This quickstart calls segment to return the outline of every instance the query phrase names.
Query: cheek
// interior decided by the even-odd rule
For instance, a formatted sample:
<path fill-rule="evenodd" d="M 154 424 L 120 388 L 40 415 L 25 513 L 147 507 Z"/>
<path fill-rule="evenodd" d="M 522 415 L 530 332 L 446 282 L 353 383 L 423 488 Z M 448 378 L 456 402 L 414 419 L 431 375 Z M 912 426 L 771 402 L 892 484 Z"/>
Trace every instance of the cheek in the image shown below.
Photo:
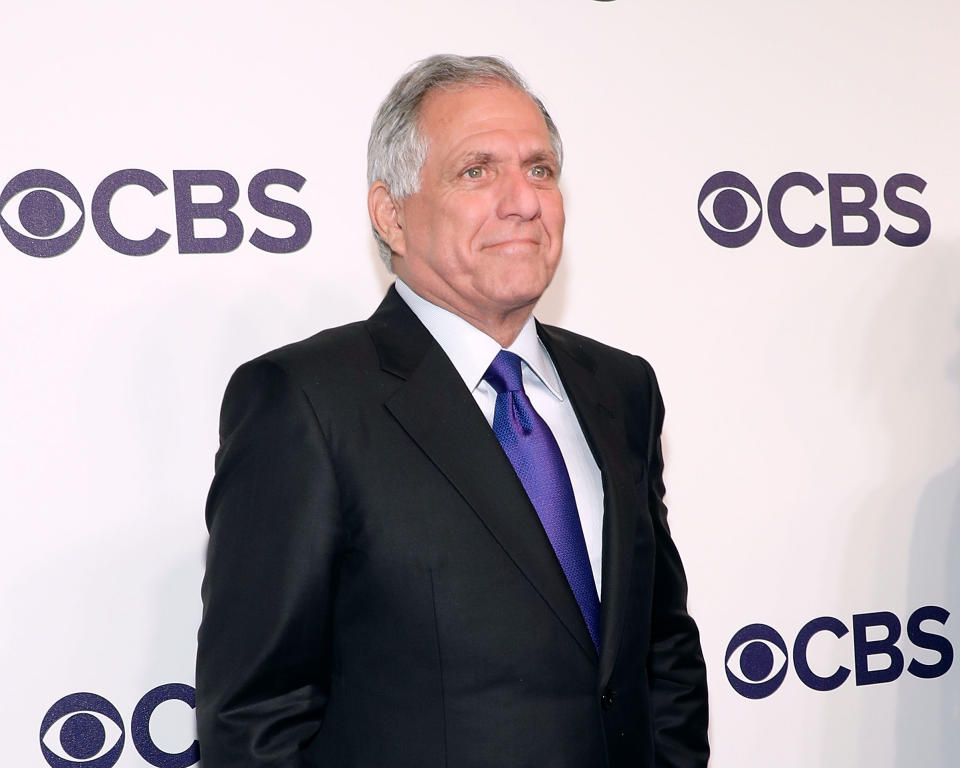
<path fill-rule="evenodd" d="M 433 230 L 434 234 L 456 232 L 462 230 L 471 221 L 476 219 L 479 212 L 483 207 L 477 195 L 465 195 L 461 193 L 454 192 L 445 194 L 421 195 L 415 208 L 417 219 L 417 224 Z"/>
<path fill-rule="evenodd" d="M 432 205 L 422 204 L 410 210 L 407 220 L 407 241 L 411 249 L 421 258 L 429 262 L 437 264 L 447 261 L 459 248 L 460 232 L 461 228 L 456 210 L 436 203 Z"/>
<path fill-rule="evenodd" d="M 561 238 L 565 227 L 565 218 L 563 200 L 558 189 L 555 193 L 546 195 L 541 198 L 541 216 L 545 228 L 553 238 Z"/>
<path fill-rule="evenodd" d="M 445 212 L 445 219 L 460 232 L 469 236 L 474 235 L 488 222 L 496 219 L 493 203 L 483 195 L 471 195 L 460 201 L 458 205 L 449 207 Z"/>

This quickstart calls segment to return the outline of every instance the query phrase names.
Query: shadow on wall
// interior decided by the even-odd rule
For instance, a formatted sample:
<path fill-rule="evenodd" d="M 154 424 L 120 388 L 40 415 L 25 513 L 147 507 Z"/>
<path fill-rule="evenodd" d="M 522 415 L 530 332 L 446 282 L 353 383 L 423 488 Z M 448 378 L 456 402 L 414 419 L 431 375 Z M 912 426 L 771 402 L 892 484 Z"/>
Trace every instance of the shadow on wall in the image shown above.
<path fill-rule="evenodd" d="M 925 486 L 918 502 L 910 549 L 910 575 L 907 593 L 911 610 L 929 603 L 931 595 L 945 594 L 945 603 L 941 606 L 952 613 L 947 622 L 947 634 L 953 638 L 954 654 L 958 652 L 956 624 L 960 616 L 960 479 L 960 457 L 950 467 L 932 477 Z M 909 681 L 913 684 L 901 687 L 897 721 L 897 768 L 914 768 L 919 765 L 952 767 L 960 757 L 960 680 L 956 662 L 931 691 L 924 680 Z M 946 372 L 960 403 L 960 349 L 948 361 Z M 915 723 L 918 717 L 931 717 L 926 743 L 918 742 Z M 956 328 L 960 331 L 960 315 L 956 316 Z M 931 695 L 939 691 L 939 703 Z"/>
<path fill-rule="evenodd" d="M 936 249 L 924 249 L 922 261 L 901 253 L 902 264 L 890 273 L 889 287 L 868 321 L 860 355 L 858 388 L 874 411 L 877 438 L 886 442 L 887 456 L 877 470 L 875 490 L 861 502 L 856 521 L 857 539 L 850 542 L 846 580 L 872 599 L 857 611 L 895 611 L 903 628 L 897 646 L 903 651 L 905 668 L 897 681 L 858 689 L 863 705 L 854 713 L 860 765 L 872 764 L 892 736 L 894 751 L 882 764 L 905 768 L 946 768 L 954 766 L 960 751 L 960 687 L 954 667 L 937 679 L 919 679 L 906 670 L 913 658 L 926 665 L 938 662 L 938 653 L 917 648 L 906 635 L 910 615 L 922 606 L 935 605 L 952 612 L 960 609 L 960 527 L 960 442 L 955 441 L 954 459 L 944 471 L 936 471 L 960 412 L 960 287 L 955 264 L 960 245 L 944 245 Z M 925 621 L 923 630 L 955 638 L 953 615 L 945 627 Z M 886 664 L 880 654 L 870 664 L 871 670 Z M 888 721 L 884 701 L 891 707 Z M 947 388 L 947 398 L 938 394 Z M 878 690 L 893 685 L 893 691 Z"/>
<path fill-rule="evenodd" d="M 945 626 L 925 621 L 922 630 L 950 638 L 955 652 L 960 651 L 956 638 L 960 604 L 960 440 L 955 440 L 960 407 L 960 286 L 956 266 L 960 244 L 945 244 L 918 254 L 899 253 L 865 280 L 883 280 L 887 285 L 864 319 L 862 341 L 852 362 L 853 382 L 863 402 L 864 427 L 885 453 L 874 472 L 873 487 L 851 512 L 845 571 L 839 588 L 857 596 L 854 612 L 892 611 L 903 626 L 897 645 L 904 655 L 904 669 L 897 681 L 857 688 L 855 705 L 844 712 L 842 725 L 835 721 L 838 709 L 826 706 L 823 732 L 857 734 L 847 753 L 839 755 L 840 742 L 823 741 L 822 766 L 894 766 L 898 768 L 952 768 L 960 755 L 960 673 L 956 663 L 938 679 L 921 679 L 906 671 L 912 659 L 927 665 L 939 662 L 939 652 L 917 648 L 906 635 L 909 616 L 923 606 L 936 605 L 952 613 Z M 871 658 L 869 670 L 887 666 L 887 660 L 880 654 Z M 852 645 L 852 632 L 843 641 Z"/>

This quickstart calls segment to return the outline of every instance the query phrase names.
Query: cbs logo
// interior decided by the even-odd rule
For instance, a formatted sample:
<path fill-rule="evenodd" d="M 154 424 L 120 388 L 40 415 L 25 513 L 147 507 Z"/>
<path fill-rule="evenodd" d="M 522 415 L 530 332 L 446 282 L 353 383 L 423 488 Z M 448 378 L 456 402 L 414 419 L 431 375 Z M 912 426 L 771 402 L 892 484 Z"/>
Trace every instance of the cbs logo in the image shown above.
<path fill-rule="evenodd" d="M 97 694 L 83 692 L 67 695 L 52 705 L 43 718 L 40 728 L 40 746 L 43 755 L 50 768 L 112 768 L 118 761 L 125 745 L 125 732 L 123 720 L 113 704 Z M 161 749 L 154 743 L 150 729 L 151 716 L 160 705 L 168 701 L 179 701 L 195 709 L 195 689 L 189 685 L 172 683 L 160 686 L 151 690 L 140 699 L 131 716 L 129 732 L 137 752 L 149 764 L 158 768 L 186 768 L 199 762 L 199 747 L 196 739 L 180 753 L 170 753 Z"/>
<path fill-rule="evenodd" d="M 725 662 L 727 679 L 736 692 L 747 698 L 758 699 L 768 697 L 778 689 L 786 678 L 790 653 L 782 635 L 766 624 L 751 624 L 738 631 L 726 647 Z M 902 629 L 901 623 L 895 614 L 883 611 L 852 616 L 853 638 L 852 648 L 856 687 L 895 681 L 902 675 L 905 665 L 904 653 L 898 645 Z M 942 676 L 951 668 L 954 657 L 953 647 L 947 638 L 923 626 L 926 621 L 944 626 L 950 613 L 939 606 L 924 606 L 913 612 L 907 621 L 907 636 L 914 647 L 929 652 L 923 661 L 913 657 L 905 669 L 916 678 L 930 679 Z M 821 632 L 839 639 L 850 632 L 844 623 L 833 617 L 819 617 L 808 622 L 798 633 L 793 644 L 792 656 L 797 677 L 809 688 L 819 691 L 830 691 L 839 687 L 850 677 L 851 669 L 842 665 L 833 670 L 815 669 L 808 658 L 808 649 L 812 639 Z M 871 658 L 878 658 L 885 662 L 884 666 L 870 665 Z M 930 659 L 931 653 L 937 657 L 935 661 Z"/>
<path fill-rule="evenodd" d="M 77 188 L 63 175 L 47 169 L 32 169 L 13 176 L 0 193 L 0 229 L 10 244 L 26 255 L 46 258 L 62 255 L 78 241 L 85 223 L 84 205 Z M 174 170 L 173 175 L 173 197 L 179 253 L 225 253 L 236 249 L 244 240 L 244 226 L 233 209 L 239 199 L 239 187 L 235 178 L 223 170 Z M 111 218 L 110 204 L 115 194 L 126 186 L 140 187 L 155 196 L 167 191 L 167 185 L 156 174 L 140 169 L 126 169 L 110 174 L 98 184 L 91 201 L 91 218 L 98 236 L 111 249 L 124 255 L 143 256 L 156 253 L 172 236 L 158 227 L 146 238 L 127 237 Z M 289 253 L 303 248 L 310 238 L 312 226 L 309 216 L 302 208 L 266 195 L 268 185 L 286 186 L 299 193 L 306 179 L 295 172 L 283 169 L 268 169 L 254 175 L 247 188 L 247 197 L 252 208 L 261 215 L 293 225 L 293 234 L 282 238 L 269 235 L 256 228 L 248 241 L 257 248 L 272 253 Z M 220 237 L 196 237 L 194 221 L 215 218 L 226 228 Z M 220 199 L 215 202 L 193 202 L 193 187 L 213 187 L 219 190 Z"/>
<path fill-rule="evenodd" d="M 697 204 L 700 223 L 707 236 L 716 243 L 727 248 L 743 247 L 755 237 L 763 221 L 763 201 L 757 188 L 748 178 L 734 171 L 722 171 L 711 176 L 701 188 Z M 865 246 L 874 244 L 881 235 L 881 221 L 874 209 L 878 199 L 878 186 L 868 175 L 853 173 L 828 173 L 827 196 L 828 222 L 833 246 Z M 816 245 L 828 230 L 818 221 L 803 220 L 784 200 L 795 200 L 795 195 L 817 196 L 825 190 L 820 181 L 806 172 L 790 172 L 773 182 L 766 199 L 767 217 L 776 237 L 790 246 L 802 248 Z M 890 177 L 883 187 L 883 201 L 888 211 L 912 222 L 907 229 L 899 229 L 890 223 L 882 234 L 887 240 L 899 246 L 912 247 L 922 244 L 930 237 L 931 221 L 928 212 L 917 203 L 902 197 L 901 190 L 911 190 L 918 194 L 924 191 L 927 182 L 915 174 L 901 173 Z M 848 189 L 857 199 L 852 201 L 844 194 Z"/>

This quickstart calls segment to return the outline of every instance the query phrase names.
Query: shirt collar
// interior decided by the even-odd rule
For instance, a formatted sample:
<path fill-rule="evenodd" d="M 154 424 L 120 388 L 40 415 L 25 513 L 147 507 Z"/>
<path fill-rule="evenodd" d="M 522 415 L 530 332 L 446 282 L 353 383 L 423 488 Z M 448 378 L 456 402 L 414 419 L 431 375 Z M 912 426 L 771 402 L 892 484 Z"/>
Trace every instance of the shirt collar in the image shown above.
<path fill-rule="evenodd" d="M 401 280 L 396 279 L 396 288 L 398 293 L 442 348 L 471 392 L 479 385 L 486 370 L 501 349 L 498 342 L 459 316 L 422 298 Z M 556 399 L 563 400 L 562 389 L 554 364 L 538 336 L 534 319 L 531 314 L 517 338 L 508 349 L 521 357 L 526 364 Z"/>

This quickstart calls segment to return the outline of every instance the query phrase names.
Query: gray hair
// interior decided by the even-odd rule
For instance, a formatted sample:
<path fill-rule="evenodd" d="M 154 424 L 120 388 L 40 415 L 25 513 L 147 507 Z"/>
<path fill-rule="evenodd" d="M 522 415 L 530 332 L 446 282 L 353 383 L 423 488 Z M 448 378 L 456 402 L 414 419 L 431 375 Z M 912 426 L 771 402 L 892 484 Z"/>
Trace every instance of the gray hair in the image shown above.
<path fill-rule="evenodd" d="M 417 192 L 420 187 L 420 174 L 429 146 L 419 127 L 419 117 L 423 100 L 430 91 L 437 88 L 452 89 L 463 86 L 501 82 L 520 90 L 531 98 L 543 116 L 558 163 L 562 167 L 562 144 L 558 129 L 541 100 L 531 92 L 517 71 L 503 59 L 490 56 L 465 57 L 451 54 L 442 54 L 429 57 L 414 64 L 396 83 L 379 108 L 373 122 L 368 143 L 368 185 L 379 179 L 386 184 L 395 200 L 401 200 Z M 373 228 L 380 255 L 387 266 L 391 270 L 391 248 Z"/>

